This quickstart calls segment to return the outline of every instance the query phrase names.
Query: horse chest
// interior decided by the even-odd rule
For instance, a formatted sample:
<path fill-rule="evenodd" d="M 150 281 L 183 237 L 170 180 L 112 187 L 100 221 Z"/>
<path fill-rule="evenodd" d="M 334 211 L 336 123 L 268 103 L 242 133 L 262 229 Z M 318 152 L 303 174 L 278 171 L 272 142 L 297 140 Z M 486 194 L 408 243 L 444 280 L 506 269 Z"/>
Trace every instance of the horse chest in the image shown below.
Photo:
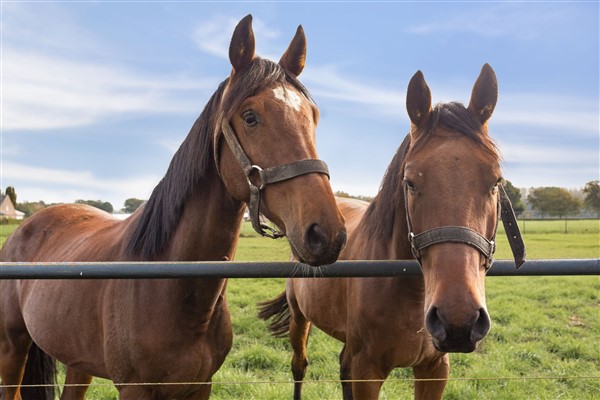
<path fill-rule="evenodd" d="M 353 294 L 348 296 L 352 306 L 353 311 L 348 314 L 349 345 L 355 353 L 362 353 L 369 359 L 381 359 L 392 368 L 413 366 L 420 363 L 424 360 L 436 356 L 436 351 L 431 344 L 431 339 L 424 326 L 424 294 L 417 288 L 421 287 L 413 281 L 373 278 L 352 281 L 351 289 Z"/>
<path fill-rule="evenodd" d="M 108 323 L 111 329 L 107 333 L 107 347 L 111 348 L 111 354 L 120 355 L 108 360 L 110 379 L 125 381 L 138 380 L 147 381 L 167 381 L 194 382 L 208 379 L 221 365 L 230 349 L 232 340 L 231 325 L 223 296 L 218 293 L 210 297 L 209 301 L 198 304 L 191 298 L 182 295 L 175 301 L 175 295 L 164 288 L 157 287 L 150 291 L 154 296 L 146 294 L 131 294 L 124 301 L 114 302 L 111 307 L 120 311 L 112 313 L 115 317 Z M 155 302 L 157 298 L 172 299 L 172 303 L 165 301 Z M 119 318 L 126 314 L 130 317 L 123 319 Z M 141 302 L 146 305 L 142 307 Z"/>

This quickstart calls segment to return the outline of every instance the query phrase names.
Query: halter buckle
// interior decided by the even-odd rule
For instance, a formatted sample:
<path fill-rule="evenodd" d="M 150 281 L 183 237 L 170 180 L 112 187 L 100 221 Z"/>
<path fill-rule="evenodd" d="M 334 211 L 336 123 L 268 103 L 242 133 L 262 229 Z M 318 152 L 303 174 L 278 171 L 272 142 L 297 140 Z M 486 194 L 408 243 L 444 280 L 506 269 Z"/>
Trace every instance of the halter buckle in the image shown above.
<path fill-rule="evenodd" d="M 420 253 L 416 246 L 415 241 L 415 235 L 411 230 L 408 235 L 408 239 L 411 247 L 411 251 L 413 255 L 419 262 L 420 264 Z"/>

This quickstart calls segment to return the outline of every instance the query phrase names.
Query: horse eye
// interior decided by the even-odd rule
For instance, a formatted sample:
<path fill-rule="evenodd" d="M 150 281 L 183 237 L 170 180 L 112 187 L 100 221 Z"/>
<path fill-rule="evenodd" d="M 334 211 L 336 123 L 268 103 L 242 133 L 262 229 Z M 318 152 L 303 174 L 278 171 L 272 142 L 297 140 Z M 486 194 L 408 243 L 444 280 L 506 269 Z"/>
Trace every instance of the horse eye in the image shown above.
<path fill-rule="evenodd" d="M 411 191 L 414 191 L 415 189 L 415 187 L 413 183 L 409 180 L 405 178 L 404 180 L 404 184 L 405 184 L 407 189 Z"/>
<path fill-rule="evenodd" d="M 496 182 L 492 188 L 492 192 L 493 194 L 497 193 L 500 184 L 501 186 L 503 179 L 501 178 L 499 178 L 497 182 Z"/>
<path fill-rule="evenodd" d="M 253 111 L 245 111 L 242 116 L 246 125 L 250 127 L 254 126 L 258 123 L 258 119 L 256 115 Z"/>

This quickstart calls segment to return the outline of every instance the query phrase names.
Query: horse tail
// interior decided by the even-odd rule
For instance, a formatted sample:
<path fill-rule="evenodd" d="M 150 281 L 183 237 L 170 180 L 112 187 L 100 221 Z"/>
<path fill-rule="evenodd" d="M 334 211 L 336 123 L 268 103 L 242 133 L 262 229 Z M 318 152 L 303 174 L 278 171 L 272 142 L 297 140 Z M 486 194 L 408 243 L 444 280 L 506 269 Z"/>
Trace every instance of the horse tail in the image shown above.
<path fill-rule="evenodd" d="M 55 390 L 57 383 L 56 374 L 57 372 L 55 359 L 47 354 L 34 343 L 32 343 L 29 352 L 22 381 L 22 385 L 40 385 L 32 387 L 21 387 L 21 395 L 23 400 L 55 400 Z"/>
<path fill-rule="evenodd" d="M 289 332 L 291 318 L 285 290 L 277 297 L 269 301 L 258 303 L 259 311 L 258 317 L 264 320 L 273 319 L 269 326 L 269 330 L 274 337 L 286 337 Z"/>

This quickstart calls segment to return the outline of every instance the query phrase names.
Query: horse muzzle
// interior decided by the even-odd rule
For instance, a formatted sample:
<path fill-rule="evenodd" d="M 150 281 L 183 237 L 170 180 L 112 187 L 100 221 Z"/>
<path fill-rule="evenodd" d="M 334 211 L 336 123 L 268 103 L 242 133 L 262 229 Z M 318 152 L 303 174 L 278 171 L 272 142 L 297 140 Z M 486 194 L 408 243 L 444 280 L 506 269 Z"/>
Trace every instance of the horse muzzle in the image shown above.
<path fill-rule="evenodd" d="M 325 227 L 316 223 L 309 225 L 302 235 L 301 240 L 294 240 L 294 235 L 290 235 L 290 242 L 293 254 L 299 261 L 312 266 L 320 266 L 334 263 L 338 257 L 347 240 L 347 235 L 345 227 L 335 232 L 328 233 Z"/>
<path fill-rule="evenodd" d="M 457 352 L 468 353 L 474 351 L 479 343 L 487 334 L 490 328 L 490 318 L 486 309 L 482 307 L 475 311 L 469 316 L 460 324 L 453 324 L 441 309 L 432 305 L 427 313 L 425 319 L 425 325 L 432 338 L 432 341 L 436 349 L 443 352 Z"/>

